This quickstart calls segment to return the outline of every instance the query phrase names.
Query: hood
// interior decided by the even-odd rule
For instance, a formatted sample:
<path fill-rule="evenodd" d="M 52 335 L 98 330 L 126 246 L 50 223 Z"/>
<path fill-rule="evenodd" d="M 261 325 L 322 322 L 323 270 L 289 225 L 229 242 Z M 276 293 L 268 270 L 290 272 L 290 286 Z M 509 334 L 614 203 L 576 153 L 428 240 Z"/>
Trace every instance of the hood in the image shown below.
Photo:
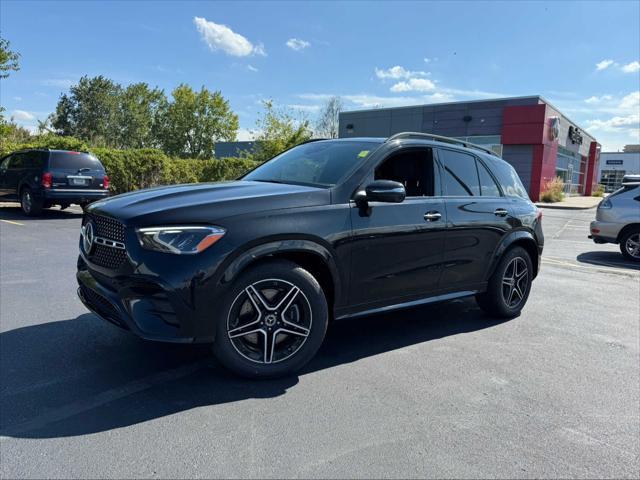
<path fill-rule="evenodd" d="M 296 185 L 248 181 L 233 181 L 230 182 L 190 184 L 161 187 L 137 191 L 119 195 L 91 204 L 88 208 L 89 212 L 110 216 L 121 220 L 126 224 L 134 224 L 138 226 L 146 226 L 192 222 L 197 223 L 206 223 L 232 216 L 280 209 L 326 205 L 330 203 L 330 193 L 328 189 Z"/>

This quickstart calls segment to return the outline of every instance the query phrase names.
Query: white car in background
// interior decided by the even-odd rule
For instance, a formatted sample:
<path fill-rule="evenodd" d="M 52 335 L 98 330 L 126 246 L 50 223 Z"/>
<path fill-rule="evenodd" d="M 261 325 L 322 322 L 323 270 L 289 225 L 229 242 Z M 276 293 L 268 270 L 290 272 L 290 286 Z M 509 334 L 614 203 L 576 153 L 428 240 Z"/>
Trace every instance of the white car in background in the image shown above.
<path fill-rule="evenodd" d="M 590 223 L 590 237 L 596 243 L 615 243 L 620 245 L 621 253 L 627 258 L 633 261 L 640 262 L 640 175 L 628 175 L 623 178 L 622 187 L 600 202 L 597 208 L 596 220 Z"/>

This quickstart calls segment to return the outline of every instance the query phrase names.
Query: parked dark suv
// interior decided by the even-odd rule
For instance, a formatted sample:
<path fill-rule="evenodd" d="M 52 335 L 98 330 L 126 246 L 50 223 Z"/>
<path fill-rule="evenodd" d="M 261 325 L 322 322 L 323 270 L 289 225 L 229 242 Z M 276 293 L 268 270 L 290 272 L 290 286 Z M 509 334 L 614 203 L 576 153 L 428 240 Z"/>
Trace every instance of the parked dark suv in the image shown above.
<path fill-rule="evenodd" d="M 361 138 L 314 141 L 290 149 L 243 176 L 239 181 L 162 187 L 120 195 L 88 206 L 83 220 L 78 266 L 79 296 L 86 306 L 104 319 L 145 339 L 179 342 L 210 342 L 219 361 L 243 376 L 272 377 L 295 371 L 309 361 L 321 345 L 330 319 L 340 319 L 474 295 L 482 309 L 496 317 L 516 317 L 525 304 L 538 271 L 543 244 L 540 213 L 530 201 L 514 169 L 490 151 L 448 138 L 403 132 L 386 139 Z"/>
<path fill-rule="evenodd" d="M 33 149 L 15 152 L 0 159 L 0 200 L 18 200 L 25 214 L 31 216 L 38 215 L 42 209 L 57 205 L 65 208 L 72 204 L 85 205 L 92 201 L 105 198 L 109 195 L 109 180 L 104 168 L 98 159 L 89 153 L 59 150 Z"/>

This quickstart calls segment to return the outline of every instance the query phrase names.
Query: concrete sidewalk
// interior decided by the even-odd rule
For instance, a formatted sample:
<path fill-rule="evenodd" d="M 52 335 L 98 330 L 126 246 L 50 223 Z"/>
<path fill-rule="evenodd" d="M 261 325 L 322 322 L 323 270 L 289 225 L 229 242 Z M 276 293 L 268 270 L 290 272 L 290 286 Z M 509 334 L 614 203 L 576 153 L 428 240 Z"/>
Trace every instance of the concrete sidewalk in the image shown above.
<path fill-rule="evenodd" d="M 582 196 L 574 196 L 570 197 L 565 197 L 564 201 L 552 203 L 536 202 L 536 207 L 545 208 L 575 210 L 583 210 L 595 208 L 603 198 L 602 197 Z"/>

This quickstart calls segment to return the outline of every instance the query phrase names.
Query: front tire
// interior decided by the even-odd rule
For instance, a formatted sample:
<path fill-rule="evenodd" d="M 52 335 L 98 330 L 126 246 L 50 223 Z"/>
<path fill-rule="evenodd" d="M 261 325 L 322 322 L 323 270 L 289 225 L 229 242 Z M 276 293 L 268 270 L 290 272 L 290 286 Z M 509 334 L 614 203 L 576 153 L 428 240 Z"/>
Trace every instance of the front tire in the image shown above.
<path fill-rule="evenodd" d="M 640 228 L 636 227 L 637 228 L 632 228 L 623 234 L 620 240 L 620 250 L 624 257 L 632 261 L 636 262 L 640 262 Z"/>
<path fill-rule="evenodd" d="M 20 196 L 20 203 L 22 211 L 25 215 L 30 216 L 36 216 L 40 214 L 42 210 L 43 206 L 42 202 L 35 199 L 31 190 L 28 186 L 22 189 Z"/>
<path fill-rule="evenodd" d="M 514 247 L 504 254 L 489 281 L 487 291 L 476 296 L 477 303 L 484 312 L 492 316 L 500 318 L 512 318 L 518 316 L 526 303 L 530 292 L 533 275 L 533 269 L 531 260 L 527 251 L 521 247 Z"/>
<path fill-rule="evenodd" d="M 219 361 L 230 370 L 242 376 L 252 378 L 274 378 L 297 372 L 316 354 L 324 338 L 328 322 L 328 308 L 324 293 L 318 282 L 310 273 L 294 263 L 284 260 L 271 260 L 251 268 L 239 276 L 225 295 L 221 312 L 217 321 L 217 332 L 213 350 Z"/>

